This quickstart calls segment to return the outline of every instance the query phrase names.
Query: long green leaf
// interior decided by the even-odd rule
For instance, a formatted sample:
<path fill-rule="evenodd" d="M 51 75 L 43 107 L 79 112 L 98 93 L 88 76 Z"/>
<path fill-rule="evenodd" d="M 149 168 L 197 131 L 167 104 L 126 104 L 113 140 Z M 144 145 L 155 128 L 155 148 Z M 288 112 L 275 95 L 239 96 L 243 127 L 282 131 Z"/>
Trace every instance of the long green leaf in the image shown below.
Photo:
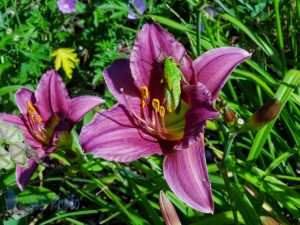
<path fill-rule="evenodd" d="M 249 36 L 248 37 L 252 39 L 273 61 L 277 66 L 281 67 L 281 61 L 279 60 L 279 56 L 273 46 L 270 46 L 262 39 L 252 31 L 240 21 L 237 19 L 233 17 L 228 14 L 221 14 L 221 17 L 224 19 L 229 21 L 240 29 L 245 33 Z"/>

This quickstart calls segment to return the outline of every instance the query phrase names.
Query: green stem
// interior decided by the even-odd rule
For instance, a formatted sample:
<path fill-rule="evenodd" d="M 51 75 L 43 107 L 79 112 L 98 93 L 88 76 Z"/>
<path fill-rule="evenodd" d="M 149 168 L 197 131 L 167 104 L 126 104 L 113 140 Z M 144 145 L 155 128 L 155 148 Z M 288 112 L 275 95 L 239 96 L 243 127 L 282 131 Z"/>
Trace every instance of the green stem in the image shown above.
<path fill-rule="evenodd" d="M 225 146 L 224 153 L 221 164 L 222 167 L 226 166 L 229 154 L 230 154 L 230 151 L 234 140 L 236 136 L 236 133 L 229 133 L 227 141 Z"/>
<path fill-rule="evenodd" d="M 296 3 L 298 16 L 299 22 L 300 20 L 300 0 L 296 0 Z M 300 25 L 300 24 L 299 23 L 299 25 Z"/>
<path fill-rule="evenodd" d="M 214 37 L 210 28 L 208 24 L 205 16 L 201 15 L 201 18 L 205 28 L 207 32 L 213 48 L 216 48 L 216 45 Z"/>
<path fill-rule="evenodd" d="M 201 55 L 201 31 L 202 33 L 201 28 L 201 15 L 200 10 L 197 14 L 197 23 L 196 27 L 197 31 L 196 32 L 197 48 L 197 54 L 198 56 Z"/>
<path fill-rule="evenodd" d="M 222 176 L 224 180 L 225 186 L 227 190 L 229 197 L 232 209 L 234 220 L 236 225 L 239 225 L 239 222 L 236 207 L 235 202 L 230 186 L 230 180 L 228 176 L 227 165 L 227 163 L 231 149 L 233 142 L 236 136 L 236 133 L 229 133 L 225 146 L 224 152 L 221 164 L 221 169 L 220 169 Z"/>

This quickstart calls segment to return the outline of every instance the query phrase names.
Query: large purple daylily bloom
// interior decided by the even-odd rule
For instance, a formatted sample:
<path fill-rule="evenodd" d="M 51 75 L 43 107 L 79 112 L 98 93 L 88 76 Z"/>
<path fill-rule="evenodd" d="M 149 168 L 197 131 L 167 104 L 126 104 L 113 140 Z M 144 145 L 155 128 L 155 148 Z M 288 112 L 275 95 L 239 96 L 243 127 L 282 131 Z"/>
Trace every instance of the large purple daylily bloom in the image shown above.
<path fill-rule="evenodd" d="M 104 71 L 104 76 L 107 86 L 118 102 L 111 110 L 101 110 L 94 118 L 91 123 L 83 127 L 79 139 L 84 150 L 104 159 L 122 162 L 129 162 L 147 156 L 155 154 L 165 155 L 164 166 L 164 174 L 170 187 L 179 198 L 187 204 L 200 211 L 207 213 L 213 212 L 213 204 L 211 190 L 205 158 L 204 139 L 204 128 L 207 120 L 215 118 L 219 113 L 212 107 L 214 102 L 233 69 L 240 63 L 252 55 L 240 48 L 228 47 L 220 48 L 209 51 L 198 58 L 193 62 L 186 53 L 184 47 L 158 24 L 146 24 L 138 34 L 129 60 L 123 59 L 116 60 L 111 66 Z M 164 92 L 165 84 L 161 82 L 163 74 L 162 64 L 157 59 L 163 55 L 173 56 L 177 63 L 184 62 L 180 68 L 188 83 L 182 82 L 181 109 L 178 114 L 166 111 Z"/>
<path fill-rule="evenodd" d="M 58 0 L 57 3 L 58 7 L 61 12 L 65 14 L 69 14 L 75 12 L 76 10 L 76 0 Z"/>
<path fill-rule="evenodd" d="M 62 80 L 55 70 L 50 70 L 43 75 L 35 92 L 24 88 L 18 91 L 15 96 L 16 103 L 21 113 L 20 115 L 0 114 L 0 119 L 7 123 L 17 125 L 24 133 L 26 142 L 34 149 L 41 160 L 43 160 L 58 147 L 65 144 L 64 138 L 67 137 L 74 124 L 81 120 L 90 110 L 104 102 L 101 98 L 93 96 L 82 96 L 72 99 L 69 98 L 68 93 Z M 22 191 L 25 188 L 34 172 L 36 171 L 38 164 L 34 158 L 29 160 L 27 168 L 17 166 L 16 171 L 16 178 L 17 184 Z"/>

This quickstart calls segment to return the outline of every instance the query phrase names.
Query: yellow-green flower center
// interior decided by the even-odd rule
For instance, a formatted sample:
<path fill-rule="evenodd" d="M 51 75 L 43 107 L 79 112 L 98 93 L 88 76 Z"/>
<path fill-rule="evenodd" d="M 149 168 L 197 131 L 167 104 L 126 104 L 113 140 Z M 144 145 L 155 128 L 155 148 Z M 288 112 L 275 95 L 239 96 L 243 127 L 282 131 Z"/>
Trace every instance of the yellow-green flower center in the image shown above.
<path fill-rule="evenodd" d="M 181 108 L 179 112 L 167 112 L 165 105 L 162 105 L 159 99 L 155 98 L 150 99 L 150 95 L 147 86 L 142 86 L 140 90 L 141 90 L 141 115 L 138 115 L 130 109 L 130 104 L 129 108 L 133 116 L 138 124 L 147 132 L 151 134 L 156 136 L 162 140 L 175 141 L 182 139 L 184 131 L 184 116 L 187 110 L 188 110 L 188 106 L 185 102 L 181 100 Z"/>

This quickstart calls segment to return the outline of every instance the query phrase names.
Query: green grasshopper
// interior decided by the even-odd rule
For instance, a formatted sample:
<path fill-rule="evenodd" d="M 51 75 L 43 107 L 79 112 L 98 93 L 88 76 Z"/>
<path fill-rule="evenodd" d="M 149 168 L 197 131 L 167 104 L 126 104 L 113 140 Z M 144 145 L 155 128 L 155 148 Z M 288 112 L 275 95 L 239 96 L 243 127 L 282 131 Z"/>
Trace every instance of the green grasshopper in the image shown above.
<path fill-rule="evenodd" d="M 165 56 L 165 60 L 160 60 L 164 65 L 163 77 L 161 81 L 166 83 L 165 89 L 165 93 L 167 110 L 171 113 L 174 109 L 176 112 L 180 111 L 181 86 L 180 84 L 182 79 L 185 83 L 188 83 L 184 76 L 179 68 L 182 64 L 183 63 L 176 63 L 175 59 L 171 56 Z"/>

